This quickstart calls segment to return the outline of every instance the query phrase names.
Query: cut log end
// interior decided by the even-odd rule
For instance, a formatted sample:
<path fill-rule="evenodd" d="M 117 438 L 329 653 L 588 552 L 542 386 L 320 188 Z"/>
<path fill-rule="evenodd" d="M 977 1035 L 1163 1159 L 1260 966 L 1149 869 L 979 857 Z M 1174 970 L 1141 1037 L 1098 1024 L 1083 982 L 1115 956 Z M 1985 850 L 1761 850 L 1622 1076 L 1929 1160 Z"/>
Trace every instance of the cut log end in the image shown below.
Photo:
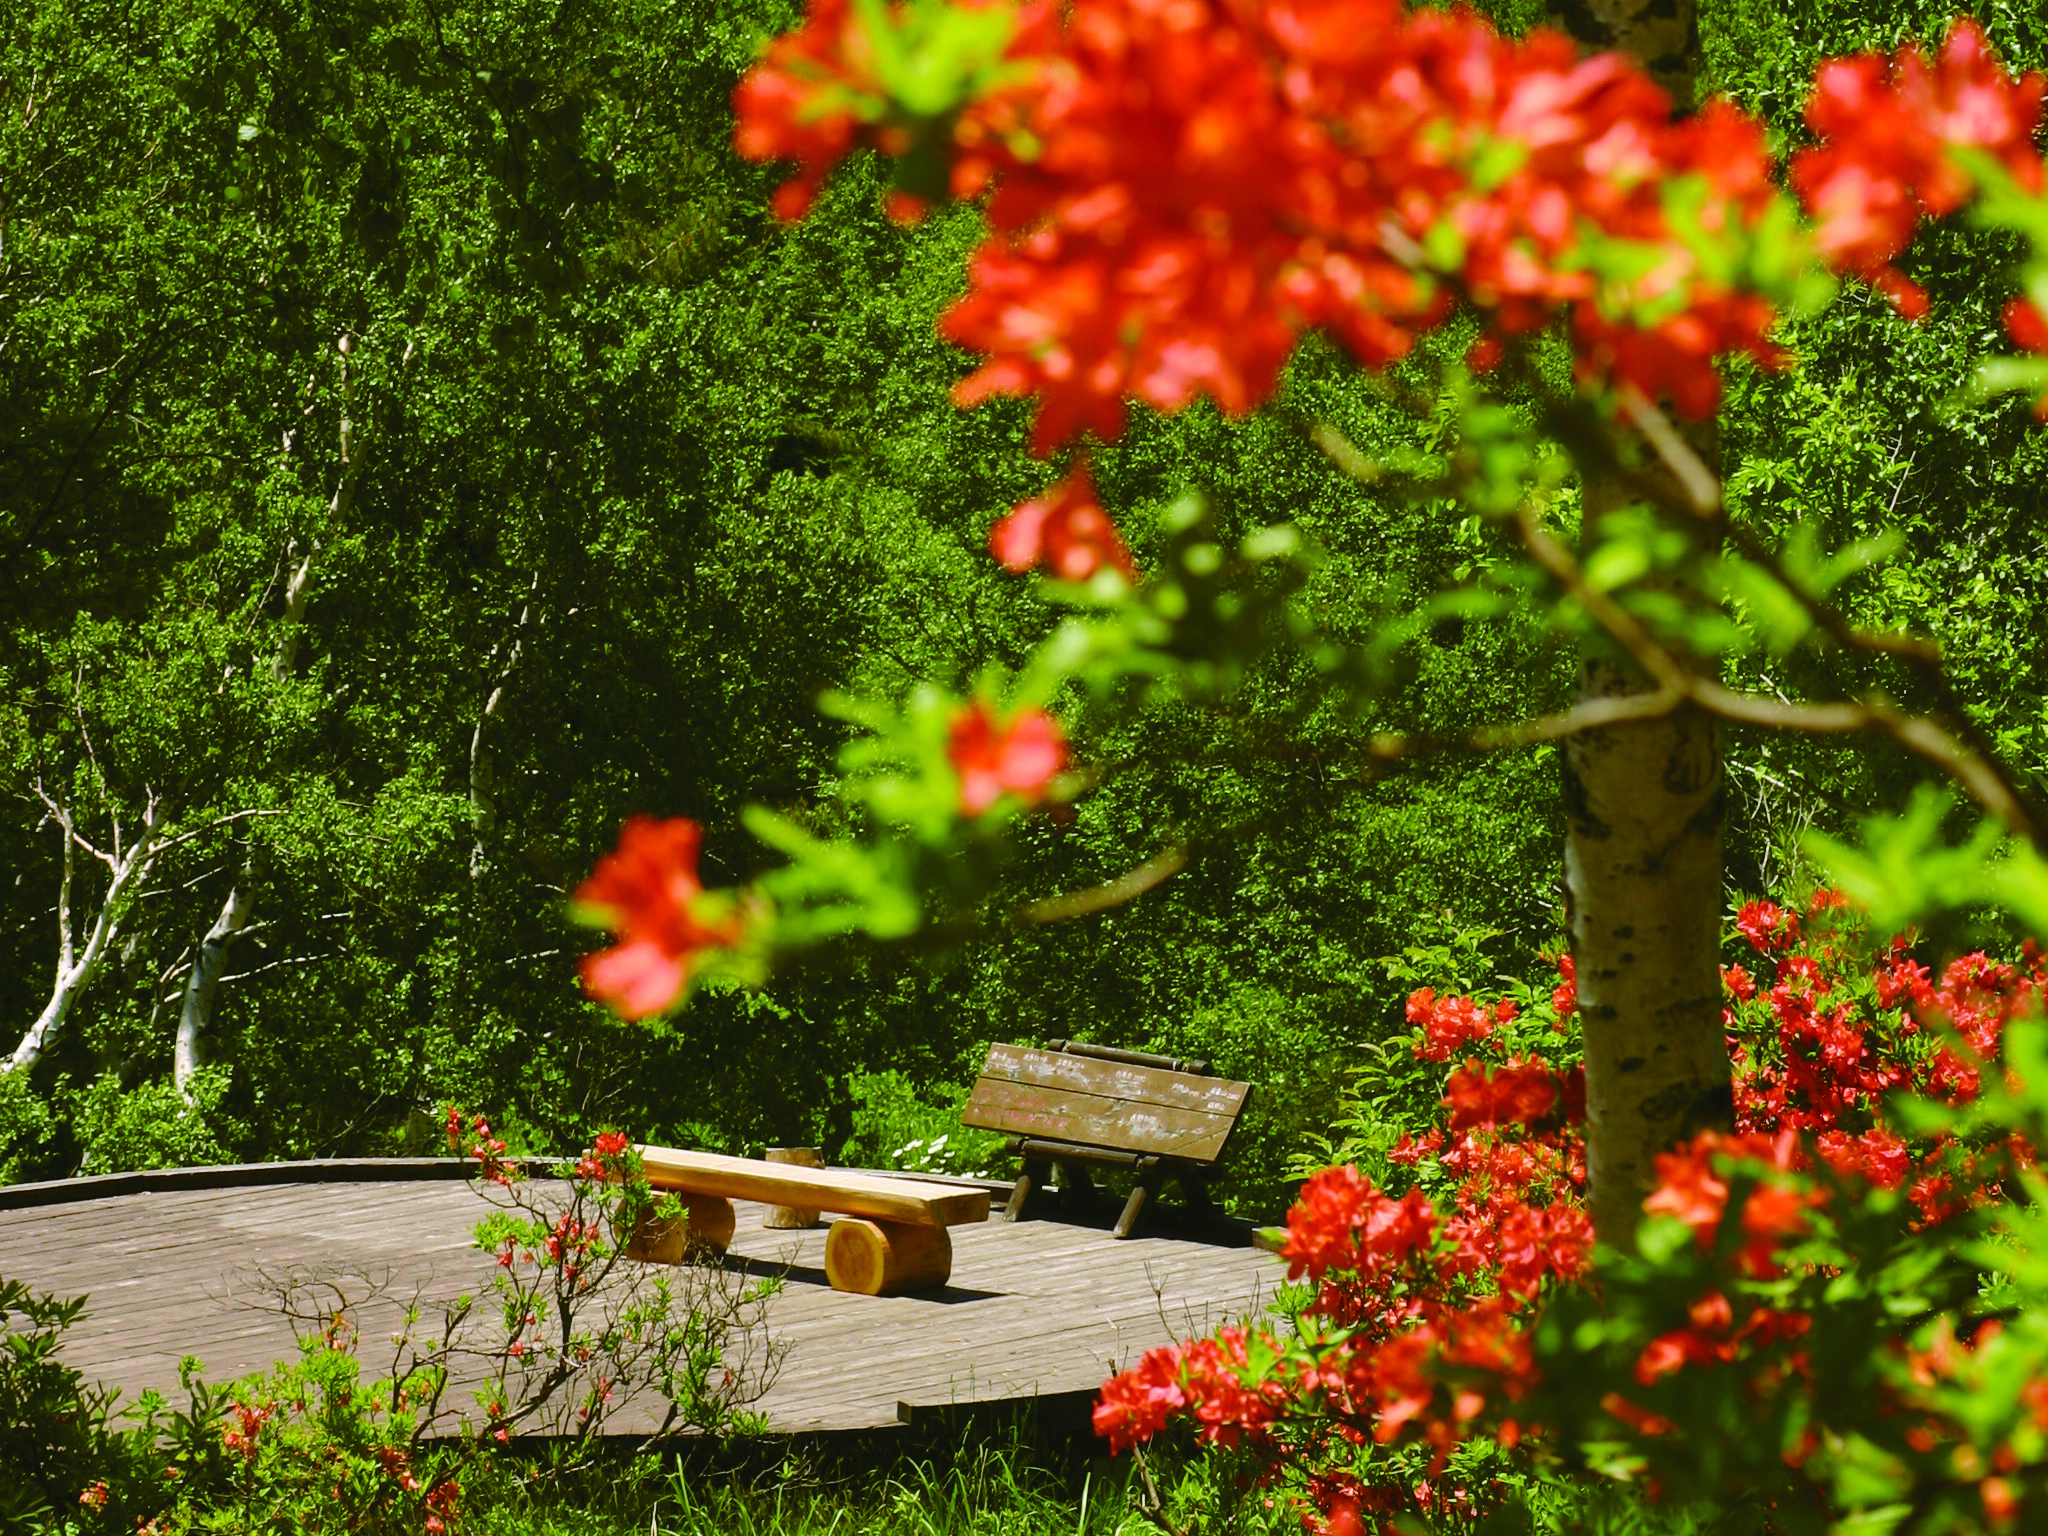
<path fill-rule="evenodd" d="M 826 1243 L 826 1274 L 835 1290 L 870 1295 L 889 1295 L 944 1286 L 950 1276 L 953 1249 L 947 1229 L 941 1227 L 843 1218 L 832 1224 Z"/>
<path fill-rule="evenodd" d="M 818 1209 L 786 1205 L 771 1205 L 766 1208 L 762 1221 L 763 1228 L 782 1230 L 808 1229 L 819 1225 L 821 1213 Z M 811 1168 L 825 1167 L 822 1148 L 812 1147 L 770 1147 L 765 1150 L 764 1159 L 768 1163 Z"/>
<path fill-rule="evenodd" d="M 685 1198 L 683 1211 L 671 1218 L 662 1218 L 652 1209 L 645 1211 L 624 1251 L 626 1258 L 648 1263 L 679 1264 L 699 1254 L 723 1255 L 730 1243 L 736 1227 L 736 1213 L 731 1201 L 716 1197 L 695 1196 Z"/>

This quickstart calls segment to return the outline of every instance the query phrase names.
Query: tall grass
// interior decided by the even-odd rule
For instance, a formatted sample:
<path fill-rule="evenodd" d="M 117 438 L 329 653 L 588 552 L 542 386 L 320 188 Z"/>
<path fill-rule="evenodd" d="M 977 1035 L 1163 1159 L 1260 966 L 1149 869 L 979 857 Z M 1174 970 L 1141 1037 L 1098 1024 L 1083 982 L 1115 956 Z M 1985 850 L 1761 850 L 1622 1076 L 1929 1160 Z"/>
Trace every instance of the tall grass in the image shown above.
<path fill-rule="evenodd" d="M 644 1457 L 550 1475 L 543 1461 L 521 1472 L 510 1466 L 470 1491 L 466 1530 L 480 1536 L 818 1536 L 1135 1536 L 1154 1529 L 1141 1511 L 1142 1485 L 1133 1478 L 1131 1457 L 1112 1460 L 1066 1426 L 1028 1413 L 1006 1423 L 968 1422 L 936 1435 L 901 1432 L 772 1442 L 665 1457 Z M 1175 1472 L 1176 1487 L 1193 1468 Z"/>

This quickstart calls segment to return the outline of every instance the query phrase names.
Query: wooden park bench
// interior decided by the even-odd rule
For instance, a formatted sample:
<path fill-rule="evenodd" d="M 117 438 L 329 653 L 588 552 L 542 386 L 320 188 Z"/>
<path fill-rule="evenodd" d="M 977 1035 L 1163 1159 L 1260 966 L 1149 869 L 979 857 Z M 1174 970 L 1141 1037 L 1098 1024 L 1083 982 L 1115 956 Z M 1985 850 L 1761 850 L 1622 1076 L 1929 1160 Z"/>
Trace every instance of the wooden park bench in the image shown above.
<path fill-rule="evenodd" d="M 826 1244 L 826 1275 L 833 1289 L 878 1296 L 946 1285 L 953 1254 L 948 1226 L 986 1221 L 992 1200 L 986 1190 L 954 1185 L 645 1145 L 638 1147 L 646 1179 L 654 1189 L 681 1195 L 684 1212 L 669 1222 L 650 1217 L 627 1245 L 627 1257 L 674 1264 L 693 1251 L 724 1252 L 735 1231 L 734 1199 L 841 1214 L 830 1226 Z"/>
<path fill-rule="evenodd" d="M 962 1111 L 962 1125 L 1011 1135 L 1006 1151 L 1022 1163 L 1005 1212 L 1010 1221 L 1021 1219 L 1030 1196 L 1058 1165 L 1064 1185 L 1084 1197 L 1092 1192 L 1090 1166 L 1132 1170 L 1137 1181 L 1116 1223 L 1113 1236 L 1127 1238 L 1169 1174 L 1177 1179 L 1194 1209 L 1207 1209 L 1206 1176 L 1223 1154 L 1248 1097 L 1250 1085 L 1209 1076 L 1207 1063 L 1057 1040 L 1047 1049 L 995 1044 Z"/>

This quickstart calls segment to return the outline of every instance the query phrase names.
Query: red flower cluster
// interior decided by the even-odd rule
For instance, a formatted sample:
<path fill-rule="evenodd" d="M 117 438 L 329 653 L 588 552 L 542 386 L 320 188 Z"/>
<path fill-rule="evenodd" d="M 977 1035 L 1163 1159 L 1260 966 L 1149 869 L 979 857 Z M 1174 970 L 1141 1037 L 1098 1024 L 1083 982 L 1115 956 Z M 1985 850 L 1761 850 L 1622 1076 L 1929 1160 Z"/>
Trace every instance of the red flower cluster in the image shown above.
<path fill-rule="evenodd" d="M 1745 1320 L 1737 1327 L 1731 1303 L 1721 1291 L 1711 1291 L 1688 1308 L 1689 1326 L 1663 1334 L 1646 1346 L 1635 1364 L 1636 1379 L 1645 1387 L 1685 1366 L 1733 1363 L 1745 1345 L 1760 1349 L 1785 1339 L 1801 1337 L 1810 1329 L 1811 1319 L 1803 1314 L 1781 1312 L 1767 1307 L 1748 1308 Z"/>
<path fill-rule="evenodd" d="M 1556 957 L 1556 964 L 1560 974 L 1560 980 L 1551 993 L 1551 1003 L 1558 1020 L 1560 1031 L 1564 1029 L 1564 1021 L 1577 1012 L 1578 998 L 1575 959 L 1570 953 L 1564 953 Z"/>
<path fill-rule="evenodd" d="M 444 1130 L 451 1151 L 473 1158 L 478 1164 L 477 1177 L 501 1186 L 508 1186 L 515 1180 L 516 1170 L 506 1159 L 507 1143 L 495 1137 L 485 1116 L 466 1117 L 461 1107 L 450 1104 L 446 1110 Z M 470 1139 L 466 1150 L 463 1144 L 466 1135 Z"/>
<path fill-rule="evenodd" d="M 1172 411 L 1203 392 L 1234 413 L 1263 401 L 1304 327 L 1325 326 L 1371 366 L 1397 358 L 1463 294 L 1498 338 L 1528 334 L 1570 314 L 1585 369 L 1706 415 L 1719 398 L 1714 355 L 1739 350 L 1772 362 L 1770 298 L 1711 277 L 1701 244 L 1739 251 L 1777 198 L 1760 127 L 1721 102 L 1682 122 L 1644 72 L 1619 54 L 1581 61 L 1567 38 L 1541 30 L 1511 42 L 1470 11 L 1407 10 L 1395 0 L 1255 0 L 1221 8 L 1152 0 L 1026 0 L 1013 11 L 1005 81 L 954 119 L 952 185 L 956 194 L 994 182 L 991 237 L 974 259 L 968 294 L 943 318 L 944 333 L 988 359 L 955 393 L 963 405 L 1000 393 L 1041 399 L 1034 443 L 1043 452 L 1084 432 L 1117 437 L 1129 397 Z M 741 152 L 802 161 L 777 210 L 802 208 L 830 163 L 860 141 L 907 151 L 909 131 L 889 128 L 873 45 L 844 0 L 818 0 L 804 30 L 778 41 L 737 94 Z M 1700 188 L 1688 239 L 1666 214 L 1672 184 Z M 1616 241 L 1662 252 L 1652 268 L 1599 259 Z"/>
<path fill-rule="evenodd" d="M 423 1528 L 428 1536 L 444 1536 L 449 1524 L 457 1516 L 461 1490 L 459 1484 L 453 1477 L 442 1479 L 430 1489 L 422 1500 Z"/>
<path fill-rule="evenodd" d="M 1929 61 L 1917 47 L 1905 47 L 1889 58 L 1874 53 L 1822 64 L 1805 118 L 1823 142 L 1792 157 L 1790 181 L 1815 216 L 1820 247 L 1833 263 L 1870 281 L 1910 318 L 1926 312 L 1927 295 L 1890 264 L 1909 244 L 1921 215 L 1952 213 L 1977 191 L 1973 174 L 1950 150 L 1967 147 L 1988 152 L 2028 191 L 2041 187 L 2043 163 L 2031 144 L 2047 83 L 2037 73 L 2012 81 L 2000 68 L 1978 23 L 1965 17 L 1955 22 L 1937 60 Z"/>
<path fill-rule="evenodd" d="M 608 1132 L 598 1134 L 587 1152 L 576 1163 L 574 1171 L 577 1178 L 595 1180 L 616 1177 L 620 1171 L 620 1162 L 630 1146 L 630 1140 L 623 1132 Z"/>
<path fill-rule="evenodd" d="M 1258 1381 L 1249 1361 L 1249 1336 L 1242 1328 L 1226 1327 L 1212 1338 L 1147 1352 L 1135 1369 L 1118 1375 L 1104 1387 L 1091 1416 L 1095 1433 L 1109 1440 L 1113 1453 L 1144 1442 L 1165 1428 L 1174 1414 L 1186 1411 L 1193 1420 L 1203 1441 L 1234 1447 L 1248 1435 L 1262 1434 L 1285 1408 L 1291 1396 L 1280 1382 Z"/>
<path fill-rule="evenodd" d="M 624 1018 L 637 1019 L 667 1011 L 683 996 L 695 960 L 705 950 L 737 944 L 743 927 L 735 917 L 711 915 L 697 869 L 703 832 L 697 823 L 684 817 L 661 820 L 635 815 L 624 823 L 616 851 L 603 857 L 572 898 L 576 907 L 619 937 L 616 946 L 585 958 L 581 967 L 586 989 Z"/>
<path fill-rule="evenodd" d="M 875 148 L 895 157 L 937 147 L 923 142 L 936 130 L 929 104 L 909 108 L 895 100 L 880 55 L 883 49 L 918 46 L 902 36 L 879 41 L 868 31 L 868 14 L 848 0 L 813 0 L 804 29 L 776 39 L 736 89 L 736 146 L 742 155 L 759 160 L 783 159 L 798 162 L 799 173 L 773 197 L 774 214 L 786 220 L 802 217 L 835 163 L 856 148 Z M 923 213 L 922 198 L 899 191 L 890 198 L 891 215 L 910 223 Z M 984 74 L 976 84 L 996 87 L 975 104 L 983 115 L 996 113 L 1003 90 L 999 74 Z M 956 196 L 974 192 L 973 167 L 958 167 L 953 178 Z M 964 0 L 961 9 L 983 11 L 1000 25 L 1002 8 L 979 0 Z M 892 24 L 904 19 L 900 5 L 887 20 Z"/>
<path fill-rule="evenodd" d="M 980 816 L 1007 793 L 1028 806 L 1042 802 L 1067 762 L 1066 740 L 1057 721 L 1042 709 L 1029 708 L 1002 722 L 986 702 L 977 698 L 957 713 L 949 729 L 948 756 L 959 779 L 959 805 L 964 816 Z"/>
<path fill-rule="evenodd" d="M 1476 1061 L 1467 1060 L 1464 1070 L 1451 1074 L 1443 1101 L 1450 1111 L 1449 1128 L 1454 1131 L 1483 1126 L 1490 1129 L 1502 1124 L 1533 1125 L 1549 1116 L 1562 1098 L 1559 1076 L 1546 1064 L 1542 1063 L 1511 1060 L 1489 1073 Z"/>
<path fill-rule="evenodd" d="M 275 1405 L 267 1404 L 257 1408 L 236 1400 L 231 1405 L 227 1416 L 219 1427 L 224 1447 L 229 1452 L 241 1455 L 245 1461 L 253 1462 L 257 1456 L 262 1432 L 275 1413 Z"/>
<path fill-rule="evenodd" d="M 1372 1281 L 1403 1265 L 1433 1243 L 1437 1216 L 1429 1199 L 1418 1189 L 1397 1200 L 1385 1195 L 1353 1165 L 1327 1168 L 1305 1183 L 1287 1221 L 1288 1236 L 1279 1254 L 1289 1263 L 1289 1279 L 1308 1277 L 1321 1283 L 1333 1270 Z"/>
<path fill-rule="evenodd" d="M 375 1455 L 383 1473 L 406 1492 L 416 1492 L 420 1487 L 416 1473 L 412 1471 L 410 1454 L 406 1449 L 394 1446 L 376 1447 Z"/>
<path fill-rule="evenodd" d="M 1097 500 L 1085 461 L 1080 462 L 1062 479 L 1039 496 L 1026 500 L 992 526 L 990 536 L 990 551 L 1007 570 L 1022 572 L 1041 566 L 1064 581 L 1084 581 L 1105 567 L 1120 572 L 1128 582 L 1136 579 L 1136 567 L 1113 522 Z"/>
<path fill-rule="evenodd" d="M 1736 1260 L 1744 1273 L 1761 1278 L 1778 1273 L 1776 1250 L 1781 1243 L 1806 1229 L 1805 1212 L 1817 1197 L 1797 1180 L 1771 1177 L 1805 1169 L 1807 1159 L 1795 1133 L 1726 1135 L 1708 1130 L 1678 1149 L 1655 1157 L 1657 1187 L 1643 1203 L 1646 1213 L 1674 1216 L 1691 1228 L 1700 1247 L 1711 1247 L 1726 1214 L 1731 1193 L 1728 1166 L 1736 1161 L 1759 1165 L 1761 1175 L 1747 1195 L 1738 1219 L 1745 1240 Z"/>
<path fill-rule="evenodd" d="M 1592 1251 L 1592 1230 L 1583 1199 L 1583 1080 L 1540 1061 L 1506 1056 L 1502 1027 L 1515 1019 L 1513 1007 L 1423 991 L 1410 1000 L 1410 1017 L 1421 1027 L 1420 1057 L 1452 1038 L 1491 1053 L 1490 1063 L 1469 1060 L 1451 1075 L 1442 1101 L 1447 1123 L 1400 1144 L 1389 1156 L 1398 1168 L 1432 1162 L 1456 1176 L 1456 1187 L 1434 1199 L 1419 1185 L 1397 1196 L 1384 1191 L 1355 1166 L 1330 1167 L 1304 1183 L 1279 1250 L 1293 1279 L 1307 1278 L 1318 1287 L 1306 1320 L 1328 1331 L 1300 1346 L 1275 1335 L 1227 1334 L 1215 1341 L 1156 1352 L 1103 1388 L 1096 1425 L 1116 1449 L 1148 1438 L 1178 1416 L 1195 1424 L 1206 1439 L 1246 1443 L 1276 1462 L 1290 1455 L 1289 1415 L 1312 1403 L 1361 1443 L 1421 1442 L 1441 1472 L 1451 1447 L 1482 1423 L 1511 1445 L 1522 1433 L 1512 1407 L 1535 1381 L 1530 1345 L 1519 1319 L 1547 1283 L 1580 1276 Z M 1469 1508 L 1469 1493 L 1432 1482 L 1374 1483 L 1318 1471 L 1304 1485 L 1303 1523 L 1330 1536 L 1361 1536 L 1371 1517 L 1408 1509 Z"/>
<path fill-rule="evenodd" d="M 1515 1018 L 1515 1004 L 1504 998 L 1490 1010 L 1468 997 L 1440 996 L 1426 986 L 1412 993 L 1406 1003 L 1406 1018 L 1422 1029 L 1422 1040 L 1413 1048 L 1417 1059 L 1435 1062 L 1446 1061 L 1455 1052 L 1492 1035 L 1497 1025 Z"/>
<path fill-rule="evenodd" d="M 1530 1031 L 1513 1027 L 1513 1011 L 1424 989 L 1408 1000 L 1419 1059 L 1446 1060 L 1453 1049 L 1476 1052 L 1448 1074 L 1438 1124 L 1391 1149 L 1394 1167 L 1414 1170 L 1418 1185 L 1397 1196 L 1354 1167 L 1327 1168 L 1304 1184 L 1281 1248 L 1291 1277 L 1316 1283 L 1300 1337 L 1240 1332 L 1152 1355 L 1104 1387 L 1096 1425 L 1118 1450 L 1183 1419 L 1210 1439 L 1250 1445 L 1272 1471 L 1287 1468 L 1305 1527 L 1320 1536 L 1365 1536 L 1408 1508 L 1449 1509 L 1460 1491 L 1440 1479 L 1451 1447 L 1483 1428 L 1510 1447 L 1525 1433 L 1519 1402 L 1536 1382 L 1526 1318 L 1548 1288 L 1583 1276 L 1594 1242 L 1584 1201 L 1583 1078 L 1522 1054 Z M 1634 1357 L 1634 1381 L 1661 1394 L 1655 1408 L 1610 1391 L 1601 1406 L 1639 1436 L 1677 1434 L 1665 1381 L 1684 1369 L 1738 1369 L 1757 1398 L 1812 1389 L 1807 1343 L 1816 1319 L 1782 1301 L 1792 1243 L 1825 1236 L 1846 1183 L 1905 1190 L 1929 1224 L 1991 1196 L 2027 1147 L 1906 1140 L 1882 1121 L 1891 1088 L 1958 1097 L 1978 1090 L 1978 1072 L 1998 1065 L 2007 1021 L 2048 995 L 2048 957 L 2031 945 L 2018 966 L 1965 955 L 1933 978 L 1900 940 L 1880 952 L 1867 988 L 1858 981 L 1857 921 L 1837 892 L 1822 891 L 1801 909 L 1748 903 L 1737 926 L 1771 970 L 1768 987 L 1729 966 L 1726 1017 L 1737 1059 L 1738 1132 L 1705 1134 L 1659 1158 L 1646 1212 L 1683 1221 L 1702 1254 L 1728 1242 L 1728 1270 Z M 1405 1442 L 1428 1447 L 1433 1462 L 1424 1482 L 1373 1481 L 1368 1460 L 1333 1473 L 1317 1425 L 1361 1448 Z M 1954 1360 L 1915 1363 L 1930 1380 L 1952 1378 L 1968 1350 L 1951 1350 Z M 1820 1444 L 1812 1435 L 1786 1452 L 1795 1466 Z M 2048 1429 L 2048 1385 L 2028 1400 Z M 1953 1047 L 1930 1048 L 1935 1025 L 1959 1035 Z M 1565 964 L 1557 1004 L 1575 1002 Z M 1954 1436 L 1931 1426 L 1923 1452 Z"/>
<path fill-rule="evenodd" d="M 1744 905 L 1736 926 L 1762 955 L 1776 957 L 1772 984 L 1763 990 L 1738 966 L 1723 971 L 1730 1002 L 1724 1010 L 1736 1062 L 1735 1093 L 1737 1130 L 1761 1134 L 1787 1129 L 1821 1133 L 1815 1147 L 1832 1167 L 1892 1188 L 1908 1177 L 1906 1146 L 1880 1124 L 1882 1096 L 1903 1089 L 1955 1102 L 1976 1097 L 1981 1063 L 1998 1059 L 2006 1023 L 2019 1010 L 2037 1008 L 2048 991 L 2048 971 L 2039 952 L 2029 949 L 2028 969 L 1993 962 L 1980 952 L 1948 964 L 1937 984 L 1901 938 L 1882 951 L 1871 973 L 1875 1010 L 1842 978 L 1849 950 L 1842 937 L 1821 931 L 1802 935 L 1800 918 L 1765 902 Z M 1964 1053 L 1946 1041 L 1930 1048 L 1907 1046 L 1930 1022 L 1955 1032 Z M 1824 891 L 1814 896 L 1807 918 L 1841 905 L 1839 893 Z"/>
<path fill-rule="evenodd" d="M 1778 953 L 1799 938 L 1799 919 L 1797 914 L 1788 912 L 1769 901 L 1750 901 L 1739 909 L 1735 927 L 1761 955 Z"/>

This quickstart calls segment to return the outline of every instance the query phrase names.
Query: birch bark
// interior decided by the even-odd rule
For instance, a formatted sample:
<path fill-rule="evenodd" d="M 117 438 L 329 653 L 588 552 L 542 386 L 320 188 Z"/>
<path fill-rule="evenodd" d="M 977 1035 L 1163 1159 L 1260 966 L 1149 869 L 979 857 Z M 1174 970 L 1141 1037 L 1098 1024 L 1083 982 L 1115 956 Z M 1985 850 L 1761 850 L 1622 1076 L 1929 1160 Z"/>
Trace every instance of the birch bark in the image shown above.
<path fill-rule="evenodd" d="M 1688 708 L 1659 719 L 1630 723 L 1574 737 L 1562 755 L 1566 827 L 1565 870 L 1568 936 L 1576 965 L 1585 1050 L 1590 1201 L 1596 1235 L 1605 1243 L 1631 1247 L 1657 1153 L 1704 1127 L 1726 1127 L 1732 1119 L 1730 1068 L 1722 1026 L 1719 957 L 1725 788 L 1719 723 Z M 1617 49 L 1634 55 L 1685 110 L 1694 103 L 1697 20 L 1694 0 L 1554 0 L 1551 18 L 1589 49 Z M 1649 683 L 1621 665 L 1590 658 L 1581 667 L 1581 698 L 1647 690 Z M 1586 519 L 1626 501 L 1618 488 L 1595 481 L 1586 486 Z"/>
<path fill-rule="evenodd" d="M 1730 1068 L 1722 1024 L 1719 967 L 1724 783 L 1719 722 L 1689 707 L 1667 717 L 1586 733 L 1568 741 L 1564 755 L 1568 932 L 1576 966 L 1585 1055 L 1590 1203 L 1597 1236 L 1609 1244 L 1630 1245 L 1657 1153 L 1702 1128 L 1727 1126 L 1732 1116 Z M 1644 685 L 1616 665 L 1590 661 L 1582 668 L 1582 697 L 1636 691 Z"/>
<path fill-rule="evenodd" d="M 80 838 L 68 809 L 46 796 L 45 801 L 63 836 L 64 849 L 58 909 L 58 958 L 51 997 L 8 1060 L 8 1072 L 32 1068 L 95 976 L 117 937 L 133 890 L 145 878 L 159 850 L 164 821 L 161 808 L 153 798 L 149 801 L 142 828 L 125 851 L 120 849 L 117 828 L 113 853 L 102 853 Z M 97 856 L 110 870 L 109 886 L 81 950 L 74 946 L 72 887 L 76 852 L 81 849 Z"/>
<path fill-rule="evenodd" d="M 529 622 L 534 612 L 540 576 L 537 569 L 509 640 L 501 644 L 505 657 L 475 724 L 470 747 L 469 785 L 474 839 L 470 865 L 471 879 L 482 878 L 485 858 L 485 839 L 496 829 L 497 819 L 495 760 L 486 733 L 502 711 L 508 690 L 521 661 Z M 494 649 L 491 660 L 495 660 L 500 650 Z"/>

